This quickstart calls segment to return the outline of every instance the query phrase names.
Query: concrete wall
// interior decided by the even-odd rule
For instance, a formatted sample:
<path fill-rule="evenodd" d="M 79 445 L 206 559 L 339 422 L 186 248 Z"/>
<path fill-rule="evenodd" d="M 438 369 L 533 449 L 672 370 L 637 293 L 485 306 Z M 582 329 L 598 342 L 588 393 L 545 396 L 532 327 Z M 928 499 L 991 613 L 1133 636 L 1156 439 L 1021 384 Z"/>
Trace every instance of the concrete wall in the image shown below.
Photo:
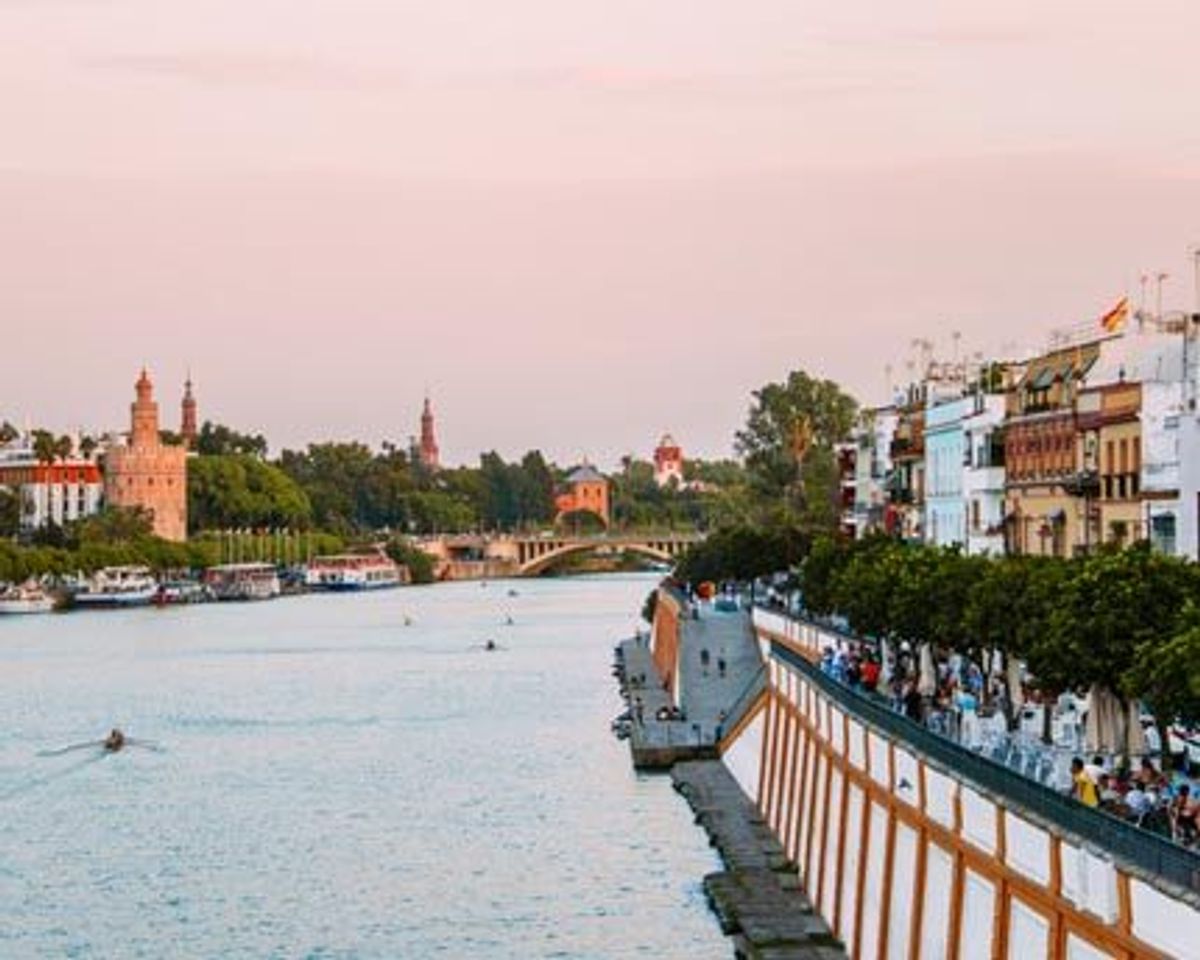
<path fill-rule="evenodd" d="M 722 757 L 796 864 L 801 884 L 854 958 L 1147 958 L 1200 956 L 1200 914 L 1193 899 L 1171 894 L 1122 868 L 1101 851 L 1090 850 L 1003 803 L 862 722 L 826 695 L 799 670 L 775 656 L 768 659 L 769 688 L 755 713 L 722 743 Z M 809 658 L 831 640 L 818 629 L 756 611 L 755 622 L 764 647 L 774 640 Z"/>

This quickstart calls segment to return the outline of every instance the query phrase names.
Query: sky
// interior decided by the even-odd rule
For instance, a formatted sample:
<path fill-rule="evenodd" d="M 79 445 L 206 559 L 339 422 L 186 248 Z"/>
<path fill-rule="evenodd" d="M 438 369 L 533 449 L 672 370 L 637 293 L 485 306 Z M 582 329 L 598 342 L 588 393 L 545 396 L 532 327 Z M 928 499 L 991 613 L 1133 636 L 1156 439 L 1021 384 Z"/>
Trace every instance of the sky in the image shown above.
<path fill-rule="evenodd" d="M 1192 307 L 1191 246 L 1200 242 L 1200 112 L 1195 75 L 1200 6 L 1192 0 L 947 2 L 876 0 L 604 0 L 474 0 L 0 0 L 0 417 L 58 428 L 122 428 L 140 366 L 151 369 L 169 427 L 189 369 L 204 417 L 268 436 L 274 449 L 324 439 L 407 440 L 430 392 L 445 461 L 468 464 L 489 448 L 511 457 L 535 446 L 560 463 L 648 455 L 666 430 L 692 455 L 727 456 L 755 389 L 798 368 L 837 380 L 864 403 L 879 403 L 910 368 L 914 337 L 934 340 L 938 352 L 1014 356 L 1045 345 L 1050 328 L 1097 318 L 1145 272 L 1166 271 L 1165 306 Z"/>

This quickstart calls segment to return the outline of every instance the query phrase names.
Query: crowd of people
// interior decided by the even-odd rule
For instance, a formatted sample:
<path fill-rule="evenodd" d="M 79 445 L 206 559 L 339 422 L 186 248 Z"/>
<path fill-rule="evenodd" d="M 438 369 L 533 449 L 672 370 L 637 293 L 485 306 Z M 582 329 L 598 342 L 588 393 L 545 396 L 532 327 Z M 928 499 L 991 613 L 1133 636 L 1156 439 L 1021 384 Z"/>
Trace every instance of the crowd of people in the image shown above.
<path fill-rule="evenodd" d="M 904 644 L 891 651 L 868 643 L 848 639 L 824 649 L 818 666 L 825 675 L 862 693 L 885 700 L 892 709 L 932 731 L 1002 763 L 1017 750 L 1008 718 L 1013 715 L 1014 693 L 1018 704 L 1036 700 L 1039 693 L 1022 685 L 1018 691 L 1009 689 L 1015 677 L 1004 671 L 988 672 L 960 653 L 938 659 L 931 650 L 916 651 Z M 1026 737 L 1021 751 L 1036 759 L 1034 764 L 1017 766 L 1020 772 L 1072 796 L 1080 802 L 1192 847 L 1200 847 L 1200 792 L 1183 771 L 1163 772 L 1151 756 L 1142 757 L 1135 767 L 1124 760 L 1095 755 L 1089 763 L 1077 755 L 1070 762 L 1069 775 L 1056 769 L 1055 759 L 1062 751 L 1032 743 Z M 1159 753 L 1157 741 L 1150 748 L 1151 754 Z"/>

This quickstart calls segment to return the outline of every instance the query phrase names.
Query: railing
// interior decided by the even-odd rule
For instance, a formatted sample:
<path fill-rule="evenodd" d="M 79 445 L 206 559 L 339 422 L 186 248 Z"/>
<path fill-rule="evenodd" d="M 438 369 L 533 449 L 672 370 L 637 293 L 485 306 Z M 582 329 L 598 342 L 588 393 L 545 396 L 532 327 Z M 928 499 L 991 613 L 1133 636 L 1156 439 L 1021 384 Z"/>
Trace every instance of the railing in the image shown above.
<path fill-rule="evenodd" d="M 766 686 L 767 666 L 764 661 L 760 666 L 731 705 L 726 711 L 726 718 L 723 725 L 722 735 L 736 727 L 746 713 L 753 705 Z"/>
<path fill-rule="evenodd" d="M 1200 855 L 1167 839 L 1081 803 L 1014 772 L 950 740 L 942 738 L 900 714 L 829 677 L 785 645 L 772 640 L 772 655 L 796 670 L 854 716 L 967 779 L 983 791 L 1051 823 L 1126 862 L 1192 891 L 1200 891 Z"/>

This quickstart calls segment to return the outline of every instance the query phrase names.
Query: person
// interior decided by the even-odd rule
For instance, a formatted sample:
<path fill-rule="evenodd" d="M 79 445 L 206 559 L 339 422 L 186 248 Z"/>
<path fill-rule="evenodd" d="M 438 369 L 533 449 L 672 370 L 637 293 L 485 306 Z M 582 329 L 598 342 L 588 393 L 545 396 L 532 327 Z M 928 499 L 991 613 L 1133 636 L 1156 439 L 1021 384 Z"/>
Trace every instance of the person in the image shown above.
<path fill-rule="evenodd" d="M 490 651 L 496 651 L 496 644 L 494 640 L 488 639 L 485 643 L 485 650 Z"/>
<path fill-rule="evenodd" d="M 635 701 L 635 709 L 634 713 L 637 724 L 641 727 L 644 723 L 644 705 L 641 697 L 637 697 Z"/>
<path fill-rule="evenodd" d="M 1079 801 L 1090 807 L 1097 807 L 1099 803 L 1096 783 L 1087 773 L 1082 758 L 1076 757 L 1071 761 L 1072 795 Z"/>
<path fill-rule="evenodd" d="M 113 753 L 120 751 L 125 746 L 126 738 L 122 731 L 118 728 L 113 728 L 103 742 L 102 746 L 105 751 Z"/>
<path fill-rule="evenodd" d="M 879 680 L 881 668 L 879 662 L 872 657 L 868 656 L 861 668 L 860 673 L 860 679 L 863 688 L 869 692 L 875 690 Z"/>
<path fill-rule="evenodd" d="M 723 657 L 719 657 L 717 661 L 718 674 L 721 678 L 725 676 L 727 667 L 725 659 Z"/>

